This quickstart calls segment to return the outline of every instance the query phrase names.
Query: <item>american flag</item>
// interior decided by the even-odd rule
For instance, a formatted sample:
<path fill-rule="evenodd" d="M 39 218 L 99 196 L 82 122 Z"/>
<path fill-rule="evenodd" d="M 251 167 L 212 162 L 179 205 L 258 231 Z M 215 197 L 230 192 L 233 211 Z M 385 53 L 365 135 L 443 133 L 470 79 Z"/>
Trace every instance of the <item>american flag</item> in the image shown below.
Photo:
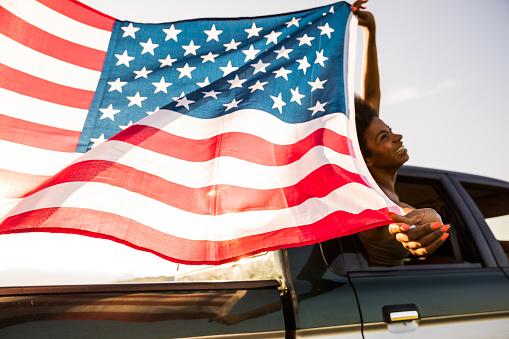
<path fill-rule="evenodd" d="M 116 20 L 72 0 L 0 0 L 0 193 L 2 200 L 0 233 L 31 232 L 73 233 L 113 240 L 178 262 L 200 264 L 220 263 L 263 251 L 309 244 L 390 223 L 387 211 L 400 211 L 375 185 L 360 155 L 355 130 L 352 81 L 356 20 L 346 2 L 301 12 L 254 18 L 193 20 L 162 24 L 143 24 Z"/>

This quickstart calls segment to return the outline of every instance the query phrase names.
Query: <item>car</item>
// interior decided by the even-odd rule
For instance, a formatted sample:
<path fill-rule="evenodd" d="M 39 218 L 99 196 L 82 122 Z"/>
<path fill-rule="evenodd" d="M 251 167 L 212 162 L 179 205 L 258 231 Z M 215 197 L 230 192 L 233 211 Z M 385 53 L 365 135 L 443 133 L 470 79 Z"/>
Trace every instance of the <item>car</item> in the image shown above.
<path fill-rule="evenodd" d="M 187 338 L 192 337 L 221 338 L 509 338 L 509 182 L 457 172 L 405 166 L 399 171 L 396 190 L 401 200 L 416 208 L 431 207 L 440 213 L 444 221 L 452 226 L 448 240 L 431 255 L 424 257 L 410 256 L 402 266 L 380 267 L 369 266 L 362 245 L 355 234 L 311 245 L 263 253 L 231 263 L 194 269 L 188 267 L 175 274 L 152 282 L 91 285 L 21 286 L 0 288 L 0 338 Z"/>

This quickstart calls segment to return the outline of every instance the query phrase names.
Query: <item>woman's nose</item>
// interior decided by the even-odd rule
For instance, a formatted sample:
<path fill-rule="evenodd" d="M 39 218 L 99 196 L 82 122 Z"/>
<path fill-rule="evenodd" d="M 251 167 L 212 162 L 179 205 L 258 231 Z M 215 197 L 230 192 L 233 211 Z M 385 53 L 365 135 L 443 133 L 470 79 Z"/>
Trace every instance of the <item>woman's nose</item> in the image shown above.
<path fill-rule="evenodd" d="M 402 138 L 403 136 L 400 134 L 393 133 L 393 137 L 394 141 L 399 142 Z"/>

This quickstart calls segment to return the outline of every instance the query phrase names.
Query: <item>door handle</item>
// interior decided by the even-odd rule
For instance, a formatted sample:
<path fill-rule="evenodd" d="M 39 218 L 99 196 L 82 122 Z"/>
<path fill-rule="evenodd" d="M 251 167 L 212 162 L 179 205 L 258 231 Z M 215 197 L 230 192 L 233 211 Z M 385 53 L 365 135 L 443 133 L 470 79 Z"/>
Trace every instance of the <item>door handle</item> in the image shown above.
<path fill-rule="evenodd" d="M 420 313 L 418 307 L 414 304 L 400 304 L 398 305 L 387 305 L 382 308 L 382 313 L 384 322 L 391 323 L 395 322 L 410 321 L 416 320 L 420 319 Z"/>

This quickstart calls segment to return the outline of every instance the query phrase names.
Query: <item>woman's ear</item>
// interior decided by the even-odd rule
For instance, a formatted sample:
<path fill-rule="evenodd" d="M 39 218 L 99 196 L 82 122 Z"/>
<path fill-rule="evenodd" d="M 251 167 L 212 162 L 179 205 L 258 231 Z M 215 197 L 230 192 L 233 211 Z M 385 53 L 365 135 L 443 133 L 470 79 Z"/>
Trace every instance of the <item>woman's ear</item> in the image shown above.
<path fill-rule="evenodd" d="M 367 167 L 370 168 L 373 164 L 369 159 L 364 159 Z"/>

